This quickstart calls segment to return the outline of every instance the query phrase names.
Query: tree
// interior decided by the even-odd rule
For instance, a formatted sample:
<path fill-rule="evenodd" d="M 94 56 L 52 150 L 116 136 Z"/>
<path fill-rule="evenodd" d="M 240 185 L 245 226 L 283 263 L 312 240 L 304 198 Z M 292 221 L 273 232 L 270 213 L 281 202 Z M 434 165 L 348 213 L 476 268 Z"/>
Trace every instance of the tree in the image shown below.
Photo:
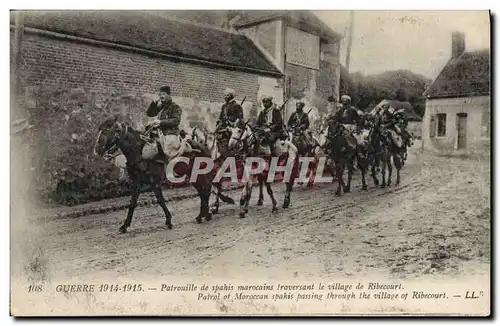
<path fill-rule="evenodd" d="M 350 74 L 342 67 L 340 84 L 341 94 L 347 93 L 352 99 L 353 103 L 360 109 L 365 110 L 377 104 L 384 99 L 404 101 L 409 101 L 419 116 L 423 117 L 425 109 L 425 99 L 422 94 L 431 82 L 428 78 L 414 73 L 408 70 L 387 71 L 380 74 L 365 76 L 358 72 Z"/>

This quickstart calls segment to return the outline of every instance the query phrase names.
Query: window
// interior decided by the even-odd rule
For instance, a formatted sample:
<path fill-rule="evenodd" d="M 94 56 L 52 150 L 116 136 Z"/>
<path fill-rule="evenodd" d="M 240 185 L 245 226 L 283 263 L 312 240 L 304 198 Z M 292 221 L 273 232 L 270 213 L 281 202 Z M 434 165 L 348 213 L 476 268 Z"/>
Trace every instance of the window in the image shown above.
<path fill-rule="evenodd" d="M 446 134 L 446 114 L 437 114 L 437 136 L 440 137 L 445 136 Z"/>

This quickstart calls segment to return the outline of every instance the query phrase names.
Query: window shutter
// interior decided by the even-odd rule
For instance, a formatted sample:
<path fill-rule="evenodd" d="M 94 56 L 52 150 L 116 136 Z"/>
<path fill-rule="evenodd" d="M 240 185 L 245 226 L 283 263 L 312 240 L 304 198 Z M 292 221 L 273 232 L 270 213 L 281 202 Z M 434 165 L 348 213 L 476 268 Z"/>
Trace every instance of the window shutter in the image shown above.
<path fill-rule="evenodd" d="M 431 115 L 430 118 L 429 134 L 431 138 L 436 136 L 436 117 L 435 115 Z"/>

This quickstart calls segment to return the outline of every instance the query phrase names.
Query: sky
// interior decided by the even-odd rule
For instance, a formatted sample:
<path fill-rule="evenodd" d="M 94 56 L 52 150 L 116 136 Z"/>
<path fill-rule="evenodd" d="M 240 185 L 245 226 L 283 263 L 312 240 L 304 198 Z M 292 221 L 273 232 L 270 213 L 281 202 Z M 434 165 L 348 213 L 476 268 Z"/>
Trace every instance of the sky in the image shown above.
<path fill-rule="evenodd" d="M 451 31 L 459 31 L 465 33 L 466 51 L 490 48 L 490 35 L 489 14 L 486 10 L 478 11 L 379 11 L 354 11 L 354 23 L 350 65 L 350 72 L 361 72 L 365 74 L 375 74 L 388 70 L 407 69 L 432 79 L 436 77 L 449 59 L 451 55 Z M 346 33 L 349 20 L 349 11 L 328 11 L 313 11 L 317 16 L 339 33 Z M 345 65 L 347 37 L 345 37 L 341 47 L 341 63 Z"/>

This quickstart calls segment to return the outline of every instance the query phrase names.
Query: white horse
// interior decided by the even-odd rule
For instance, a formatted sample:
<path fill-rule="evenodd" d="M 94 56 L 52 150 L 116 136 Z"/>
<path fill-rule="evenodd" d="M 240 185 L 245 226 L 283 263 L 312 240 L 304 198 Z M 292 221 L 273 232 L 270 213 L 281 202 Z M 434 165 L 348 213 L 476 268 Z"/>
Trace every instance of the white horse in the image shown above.
<path fill-rule="evenodd" d="M 231 135 L 228 145 L 229 149 L 234 153 L 240 153 L 247 157 L 253 152 L 258 157 L 270 156 L 271 151 L 269 146 L 258 145 L 256 153 L 254 151 L 257 140 L 253 131 L 248 122 L 241 126 L 235 126 L 229 128 Z M 253 184 L 256 179 L 259 183 L 260 191 L 258 204 L 262 205 L 263 198 L 262 189 L 264 182 L 266 185 L 266 189 L 272 201 L 272 212 L 277 212 L 277 202 L 275 198 L 269 181 L 267 175 L 269 170 L 253 175 L 251 175 L 243 180 L 244 186 L 240 200 L 240 218 L 244 218 L 247 213 L 252 191 Z M 297 153 L 297 149 L 293 143 L 288 140 L 282 141 L 278 139 L 274 145 L 277 157 L 273 157 L 270 163 L 274 162 L 277 166 L 278 158 L 283 155 L 287 155 L 287 171 L 285 174 L 285 179 L 288 172 L 291 176 L 290 180 L 285 180 L 286 186 L 286 191 L 283 208 L 288 208 L 290 201 L 290 194 L 295 176 L 293 172 L 296 163 Z"/>

